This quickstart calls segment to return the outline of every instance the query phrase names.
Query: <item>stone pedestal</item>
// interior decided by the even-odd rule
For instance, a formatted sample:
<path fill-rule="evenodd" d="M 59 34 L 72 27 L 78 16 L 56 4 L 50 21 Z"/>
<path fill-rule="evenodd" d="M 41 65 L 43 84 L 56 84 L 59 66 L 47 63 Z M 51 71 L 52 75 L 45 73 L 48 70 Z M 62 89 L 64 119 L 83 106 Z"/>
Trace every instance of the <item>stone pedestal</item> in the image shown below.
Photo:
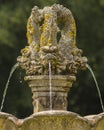
<path fill-rule="evenodd" d="M 75 80 L 76 79 L 75 76 L 70 76 L 56 75 L 52 76 L 52 80 L 51 83 L 52 87 L 51 96 L 50 93 L 50 87 L 49 76 L 41 75 L 39 76 L 26 76 L 25 79 L 28 83 L 30 88 L 31 88 L 33 95 L 33 100 L 34 112 L 45 111 L 50 110 L 50 105 L 51 105 L 50 101 L 50 97 L 51 97 L 52 105 L 52 110 L 67 110 L 67 95 L 72 85 L 72 84 Z"/>

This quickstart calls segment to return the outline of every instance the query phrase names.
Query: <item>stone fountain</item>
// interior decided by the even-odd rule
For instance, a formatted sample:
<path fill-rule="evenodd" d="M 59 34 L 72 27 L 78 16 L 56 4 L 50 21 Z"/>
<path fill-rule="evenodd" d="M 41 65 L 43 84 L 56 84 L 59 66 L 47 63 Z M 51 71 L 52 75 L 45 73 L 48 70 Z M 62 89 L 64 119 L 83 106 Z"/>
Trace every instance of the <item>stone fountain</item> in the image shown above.
<path fill-rule="evenodd" d="M 54 5 L 51 7 L 46 7 L 42 10 L 35 6 L 32 10 L 32 11 L 27 23 L 27 30 L 28 46 L 21 50 L 22 56 L 19 56 L 17 60 L 19 62 L 19 66 L 26 71 L 26 75 L 25 79 L 28 83 L 30 88 L 31 88 L 33 95 L 33 100 L 34 112 L 36 112 L 50 110 L 50 96 L 49 77 L 49 61 L 51 65 L 52 89 L 52 100 L 53 98 L 52 106 L 52 110 L 67 110 L 67 95 L 72 85 L 76 78 L 75 76 L 78 70 L 81 69 L 85 69 L 86 67 L 87 58 L 81 56 L 82 54 L 82 50 L 78 49 L 76 46 L 76 28 L 74 19 L 71 12 L 66 8 L 60 5 Z"/>
<path fill-rule="evenodd" d="M 82 117 L 75 113 L 67 111 L 67 96 L 73 83 L 76 79 L 76 75 L 78 70 L 82 70 L 86 69 L 87 59 L 86 57 L 82 56 L 82 50 L 77 48 L 76 43 L 76 28 L 75 21 L 72 14 L 70 10 L 66 8 L 61 5 L 54 4 L 53 6 L 40 9 L 36 6 L 33 8 L 30 16 L 27 23 L 27 34 L 28 44 L 25 48 L 21 50 L 21 55 L 17 59 L 20 68 L 24 69 L 26 72 L 25 80 L 27 81 L 32 92 L 33 96 L 32 95 L 33 100 L 34 114 L 27 118 L 23 119 L 18 119 L 11 115 L 4 113 L 0 113 L 0 130 L 104 130 L 104 114 L 102 113 L 98 115 L 89 116 L 85 117 Z"/>

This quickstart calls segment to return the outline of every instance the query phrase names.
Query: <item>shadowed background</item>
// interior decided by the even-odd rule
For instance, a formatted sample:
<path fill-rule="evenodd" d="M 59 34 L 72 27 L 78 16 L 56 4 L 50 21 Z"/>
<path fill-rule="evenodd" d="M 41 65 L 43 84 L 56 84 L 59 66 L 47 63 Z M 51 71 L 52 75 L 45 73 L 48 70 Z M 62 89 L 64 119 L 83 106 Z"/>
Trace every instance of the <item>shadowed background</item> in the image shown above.
<path fill-rule="evenodd" d="M 83 49 L 84 55 L 88 58 L 88 62 L 93 69 L 99 84 L 102 96 L 104 103 L 104 83 L 103 79 L 104 75 L 103 73 L 104 69 L 104 0 L 75 0 L 28 0 L 30 1 L 24 0 L 0 0 L 0 102 L 1 102 L 5 85 L 9 74 L 12 67 L 16 62 L 16 58 L 20 55 L 20 50 L 27 45 L 26 32 L 26 23 L 32 9 L 35 5 L 42 9 L 45 6 L 50 6 L 55 3 L 58 3 L 63 5 L 71 10 L 75 19 L 77 28 L 77 46 L 81 49 Z M 90 73 L 88 70 L 82 72 L 80 71 L 77 76 L 77 80 L 72 87 L 68 97 L 69 104 L 68 106 L 68 110 L 78 113 L 82 115 L 96 114 L 102 112 L 101 106 L 100 104 L 98 94 L 94 82 Z M 16 70 L 10 82 L 4 105 L 3 111 L 13 114 L 19 118 L 23 118 L 29 116 L 32 112 L 32 105 L 31 92 L 23 78 L 25 74 L 25 71 Z"/>

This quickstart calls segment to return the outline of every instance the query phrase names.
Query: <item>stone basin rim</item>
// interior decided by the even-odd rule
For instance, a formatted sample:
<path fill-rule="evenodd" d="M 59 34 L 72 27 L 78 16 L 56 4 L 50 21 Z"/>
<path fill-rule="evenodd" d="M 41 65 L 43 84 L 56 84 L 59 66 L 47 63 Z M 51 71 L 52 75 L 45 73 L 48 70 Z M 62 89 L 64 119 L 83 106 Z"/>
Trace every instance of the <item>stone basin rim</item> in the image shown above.
<path fill-rule="evenodd" d="M 70 111 L 60 110 L 49 110 L 47 111 L 43 111 L 32 114 L 30 117 L 33 116 L 47 116 L 45 115 L 50 116 L 64 116 L 62 115 L 67 116 L 70 114 L 74 116 L 80 115 L 78 114 Z"/>
<path fill-rule="evenodd" d="M 13 120 L 15 121 L 20 120 L 24 122 L 25 121 L 35 117 L 42 117 L 40 116 L 44 117 L 48 116 L 46 117 L 55 116 L 69 116 L 70 115 L 74 117 L 79 116 L 81 115 L 78 114 L 70 111 L 58 110 L 49 110 L 47 111 L 43 111 L 34 113 L 28 117 L 20 119 L 11 114 L 3 112 L 0 112 L 0 119 L 1 117 L 5 118 L 9 118 L 11 120 L 15 119 Z"/>
<path fill-rule="evenodd" d="M 104 119 L 104 112 L 100 113 L 96 115 L 92 115 L 82 116 L 81 115 L 70 111 L 58 110 L 48 110 L 50 111 L 46 111 L 38 112 L 33 114 L 28 117 L 21 119 L 18 118 L 11 114 L 6 113 L 4 112 L 0 112 L 0 118 L 3 119 L 4 119 L 14 122 L 14 124 L 15 124 L 19 127 L 23 126 L 22 125 L 30 120 L 36 119 L 37 118 L 38 120 L 38 117 L 49 117 L 49 119 L 52 117 L 59 117 L 57 118 L 64 117 L 71 117 L 77 120 L 77 119 L 80 120 L 81 120 L 87 123 L 92 126 L 96 125 L 97 121 L 98 123 L 103 117 Z"/>
<path fill-rule="evenodd" d="M 87 119 L 91 120 L 92 119 L 98 117 L 97 119 L 101 118 L 103 116 L 104 118 L 104 112 L 96 114 L 89 115 L 83 116 L 82 116 L 79 114 L 71 111 L 59 110 L 49 110 L 47 111 L 43 111 L 34 113 L 28 117 L 21 119 L 18 118 L 11 114 L 4 112 L 0 112 L 0 117 L 9 118 L 7 117 L 12 118 L 13 118 L 21 120 L 26 120 L 33 117 L 38 116 L 47 116 L 45 115 L 49 116 L 53 116 L 51 115 L 56 116 L 61 116 L 65 115 L 63 116 L 67 115 L 66 116 L 70 115 L 77 116 Z"/>
<path fill-rule="evenodd" d="M 76 77 L 75 76 L 65 75 L 53 75 L 51 76 L 52 80 L 62 80 L 75 81 L 76 79 Z M 29 81 L 30 80 L 35 80 L 40 79 L 38 80 L 44 79 L 45 80 L 49 79 L 49 76 L 47 75 L 34 75 L 30 76 L 25 76 L 25 78 L 24 79 Z"/>

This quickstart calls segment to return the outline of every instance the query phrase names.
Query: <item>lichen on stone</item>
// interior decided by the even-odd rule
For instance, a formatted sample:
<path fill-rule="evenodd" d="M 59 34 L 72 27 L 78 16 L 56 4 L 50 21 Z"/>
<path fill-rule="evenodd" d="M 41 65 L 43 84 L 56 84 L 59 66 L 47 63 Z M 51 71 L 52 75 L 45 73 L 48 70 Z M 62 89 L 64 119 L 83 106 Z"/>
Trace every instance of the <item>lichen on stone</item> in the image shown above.
<path fill-rule="evenodd" d="M 28 46 L 27 46 L 23 49 L 21 51 L 22 56 L 19 56 L 17 59 L 21 68 L 26 70 L 26 74 L 29 75 L 39 75 L 48 74 L 48 65 L 50 61 L 52 68 L 52 74 L 55 75 L 61 74 L 64 75 L 74 75 L 76 74 L 78 69 L 81 69 L 86 68 L 87 59 L 86 57 L 82 57 L 82 51 L 76 47 L 76 28 L 75 21 L 72 14 L 70 10 L 58 4 L 54 4 L 54 5 L 50 7 L 46 7 L 42 9 L 40 9 L 36 6 L 33 8 L 30 16 L 27 22 L 27 32 Z M 60 33 L 60 37 L 59 38 L 58 33 Z"/>

